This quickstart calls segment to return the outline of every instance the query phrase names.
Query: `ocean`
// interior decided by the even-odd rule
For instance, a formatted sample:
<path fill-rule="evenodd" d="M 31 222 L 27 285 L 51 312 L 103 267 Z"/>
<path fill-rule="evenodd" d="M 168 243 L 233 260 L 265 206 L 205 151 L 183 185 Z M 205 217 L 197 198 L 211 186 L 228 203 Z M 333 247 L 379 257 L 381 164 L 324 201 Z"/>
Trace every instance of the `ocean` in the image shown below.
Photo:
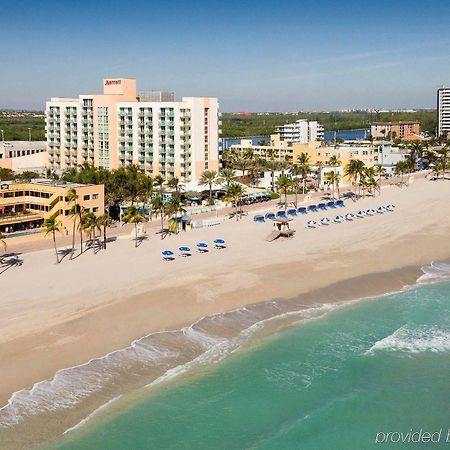
<path fill-rule="evenodd" d="M 281 303 L 271 302 L 264 311 L 244 308 L 229 315 L 218 315 L 190 330 L 192 347 L 203 346 L 203 352 L 194 363 L 182 364 L 135 393 L 128 401 L 123 398 L 107 405 L 51 446 L 52 449 L 134 449 L 338 449 L 353 450 L 387 448 L 445 448 L 450 420 L 450 263 L 436 263 L 423 269 L 424 273 L 417 284 L 398 293 L 337 305 L 323 305 L 301 311 L 286 311 Z"/>

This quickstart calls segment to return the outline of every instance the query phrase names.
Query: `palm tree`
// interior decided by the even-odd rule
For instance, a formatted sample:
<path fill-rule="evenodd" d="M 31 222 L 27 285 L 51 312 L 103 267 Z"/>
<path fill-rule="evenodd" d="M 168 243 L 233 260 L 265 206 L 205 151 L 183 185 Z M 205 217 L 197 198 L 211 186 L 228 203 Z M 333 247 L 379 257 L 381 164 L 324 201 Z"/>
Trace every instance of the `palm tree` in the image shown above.
<path fill-rule="evenodd" d="M 83 225 L 83 230 L 87 233 L 89 234 L 90 239 L 93 251 L 94 255 L 95 253 L 95 248 L 96 230 L 102 231 L 101 230 L 100 225 L 99 225 L 97 216 L 92 212 L 87 212 L 85 215 Z"/>
<path fill-rule="evenodd" d="M 404 174 L 407 169 L 407 165 L 406 161 L 398 161 L 395 166 L 395 173 L 400 176 L 400 185 L 404 184 L 403 177 Z"/>
<path fill-rule="evenodd" d="M 159 195 L 152 200 L 152 209 L 153 213 L 157 216 L 160 215 L 161 219 L 161 239 L 163 239 L 164 235 L 164 219 L 166 212 L 166 207 L 162 196 L 160 195 Z"/>
<path fill-rule="evenodd" d="M 329 159 L 328 163 L 330 167 L 333 167 L 334 171 L 335 174 L 336 172 L 336 167 L 337 167 L 341 165 L 341 161 L 339 159 L 337 155 L 332 155 Z"/>
<path fill-rule="evenodd" d="M 278 178 L 277 183 L 278 190 L 279 190 L 284 193 L 285 200 L 284 205 L 285 213 L 287 209 L 287 193 L 292 184 L 292 182 L 290 178 L 284 175 L 283 175 Z"/>
<path fill-rule="evenodd" d="M 446 146 L 446 147 L 437 150 L 436 152 L 439 158 L 441 164 L 442 170 L 443 179 L 445 179 L 445 173 L 448 162 L 448 159 L 450 151 L 450 147 Z"/>
<path fill-rule="evenodd" d="M 317 190 L 319 190 L 321 183 L 322 170 L 323 166 L 323 162 L 322 161 L 318 161 L 316 165 L 317 167 Z"/>
<path fill-rule="evenodd" d="M 345 168 L 344 175 L 350 177 L 348 178 L 353 179 L 353 183 L 355 187 L 355 198 L 357 198 L 357 188 L 358 184 L 361 185 L 361 182 L 364 176 L 364 162 L 360 160 L 351 159 Z"/>
<path fill-rule="evenodd" d="M 97 225 L 103 229 L 103 248 L 106 249 L 107 236 L 107 232 L 106 232 L 108 225 L 109 227 L 110 221 L 109 214 L 105 213 L 106 214 L 103 214 L 97 218 Z"/>
<path fill-rule="evenodd" d="M 265 163 L 265 167 L 271 174 L 271 187 L 273 192 L 275 192 L 275 172 L 279 170 L 279 162 L 275 160 L 267 160 Z"/>
<path fill-rule="evenodd" d="M 408 159 L 411 161 L 411 165 L 414 172 L 417 168 L 417 163 L 418 159 L 422 157 L 424 149 L 424 145 L 422 142 L 418 141 L 414 141 L 409 144 L 409 148 L 410 152 Z"/>
<path fill-rule="evenodd" d="M 238 206 L 239 208 L 239 215 L 242 215 L 241 203 L 241 199 L 245 192 L 245 189 L 241 184 L 233 182 L 234 183 L 231 183 L 227 190 L 226 197 L 225 195 L 225 200 L 228 201 L 234 202 L 235 208 L 236 208 L 235 213 L 236 219 L 237 221 L 239 217 L 238 214 Z"/>
<path fill-rule="evenodd" d="M 0 242 L 2 245 L 4 249 L 5 252 L 7 248 L 7 244 L 5 240 L 4 241 L 4 236 L 2 232 L 0 230 Z"/>
<path fill-rule="evenodd" d="M 340 176 L 337 172 L 332 171 L 325 173 L 324 179 L 326 183 L 332 186 L 332 192 L 333 200 L 335 197 L 335 187 L 337 187 L 338 193 L 338 199 L 339 197 L 339 186 Z"/>
<path fill-rule="evenodd" d="M 78 208 L 78 230 L 80 234 L 80 254 L 84 253 L 83 252 L 83 230 L 85 218 L 85 214 L 84 210 L 80 205 Z"/>
<path fill-rule="evenodd" d="M 168 187 L 175 190 L 176 195 L 179 195 L 181 187 L 181 185 L 179 179 L 176 177 L 171 177 L 166 183 Z"/>
<path fill-rule="evenodd" d="M 218 179 L 221 183 L 225 182 L 227 187 L 228 188 L 232 182 L 236 179 L 236 175 L 234 170 L 229 168 L 225 168 L 220 171 Z"/>
<path fill-rule="evenodd" d="M 54 215 L 44 220 L 44 221 L 43 225 L 46 230 L 46 236 L 50 233 L 52 233 L 53 240 L 56 257 L 57 264 L 61 263 L 60 262 L 58 254 L 58 252 L 56 244 L 56 232 L 61 232 L 61 225 Z"/>
<path fill-rule="evenodd" d="M 172 222 L 176 222 L 176 232 L 178 233 L 179 228 L 178 225 L 178 220 L 176 220 L 177 216 L 181 213 L 182 214 L 186 212 L 186 211 L 181 205 L 180 197 L 177 195 L 173 196 L 172 196 L 165 206 L 165 211 L 168 216 L 171 216 Z M 175 220 L 174 218 L 175 215 Z"/>
<path fill-rule="evenodd" d="M 379 192 L 380 196 L 381 194 L 381 176 L 385 174 L 386 173 L 386 169 L 380 165 L 378 164 L 374 166 L 375 174 L 376 175 L 378 176 L 377 181 L 377 188 Z"/>
<path fill-rule="evenodd" d="M 212 197 L 212 189 L 213 185 L 217 180 L 217 172 L 212 170 L 205 170 L 202 174 L 200 178 L 199 183 L 201 185 L 208 185 L 209 191 L 209 204 L 211 205 L 213 204 Z"/>
<path fill-rule="evenodd" d="M 129 223 L 134 223 L 135 231 L 135 247 L 139 246 L 138 245 L 138 237 L 137 224 L 143 222 L 146 218 L 139 212 L 138 208 L 134 206 L 129 206 L 131 207 L 126 208 L 124 217 L 123 218 L 124 222 Z"/>
<path fill-rule="evenodd" d="M 300 182 L 300 180 L 297 176 L 302 174 L 302 167 L 297 164 L 293 164 L 290 170 L 291 175 L 293 176 L 292 181 L 292 186 L 294 187 L 295 191 L 295 201 L 296 209 L 298 206 L 298 190 Z M 304 190 L 303 188 L 303 192 L 304 194 Z"/>
<path fill-rule="evenodd" d="M 161 196 L 162 195 L 164 182 L 164 178 L 159 174 L 153 179 L 153 184 L 159 188 L 159 192 Z"/>
<path fill-rule="evenodd" d="M 75 249 L 75 243 L 76 223 L 76 219 L 78 215 L 78 206 L 77 202 L 78 196 L 75 189 L 70 187 L 67 197 L 70 203 L 71 201 L 73 204 L 70 210 L 70 216 L 71 214 L 73 220 L 72 241 L 72 246 L 70 260 L 71 258 L 72 260 Z"/>

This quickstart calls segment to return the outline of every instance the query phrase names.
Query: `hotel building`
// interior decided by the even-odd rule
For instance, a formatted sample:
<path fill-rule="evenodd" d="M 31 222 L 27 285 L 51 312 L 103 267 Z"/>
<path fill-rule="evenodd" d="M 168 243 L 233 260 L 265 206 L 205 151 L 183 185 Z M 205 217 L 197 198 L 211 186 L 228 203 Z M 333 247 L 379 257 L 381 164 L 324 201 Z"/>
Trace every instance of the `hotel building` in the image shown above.
<path fill-rule="evenodd" d="M 323 140 L 324 134 L 324 128 L 316 121 L 309 121 L 305 119 L 301 119 L 292 124 L 286 124 L 276 128 L 276 133 L 280 135 L 280 140 L 290 143 L 306 144 L 310 142 Z"/>
<path fill-rule="evenodd" d="M 179 177 L 181 182 L 195 186 L 204 170 L 218 170 L 218 154 L 219 118 L 217 98 L 201 97 L 183 97 L 181 101 L 173 101 L 169 93 L 141 93 L 142 99 L 149 99 L 153 101 L 141 101 L 137 95 L 135 79 L 125 78 L 103 79 L 103 94 L 93 95 L 81 95 L 77 98 L 53 98 L 46 103 L 46 135 L 50 167 L 58 171 L 86 163 L 112 170 L 131 164 L 136 164 L 151 175 L 160 174 L 166 178 L 173 176 Z"/>
<path fill-rule="evenodd" d="M 437 89 L 437 137 L 450 132 L 450 87 L 445 87 L 443 86 Z"/>
<path fill-rule="evenodd" d="M 375 138 L 388 139 L 402 139 L 409 136 L 414 135 L 420 135 L 420 123 L 417 121 L 400 121 L 398 122 L 378 122 L 371 125 L 371 136 Z"/>
<path fill-rule="evenodd" d="M 40 227 L 45 219 L 54 216 L 60 223 L 64 231 L 70 230 L 72 222 L 70 211 L 72 204 L 68 198 L 69 190 L 74 189 L 78 196 L 77 203 L 87 212 L 92 212 L 98 215 L 104 214 L 104 185 L 86 185 L 53 181 L 44 179 L 35 179 L 24 181 L 5 181 L 0 183 L 0 231 L 5 232 L 17 231 L 23 229 Z"/>

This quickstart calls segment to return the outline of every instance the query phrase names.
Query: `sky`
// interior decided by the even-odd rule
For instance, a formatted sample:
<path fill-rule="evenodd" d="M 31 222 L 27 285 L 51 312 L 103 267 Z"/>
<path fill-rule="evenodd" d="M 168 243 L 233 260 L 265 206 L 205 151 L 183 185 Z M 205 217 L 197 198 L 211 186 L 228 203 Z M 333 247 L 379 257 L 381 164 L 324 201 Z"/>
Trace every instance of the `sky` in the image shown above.
<path fill-rule="evenodd" d="M 0 109 L 45 109 L 45 101 L 53 97 L 68 97 L 102 92 L 102 79 L 110 77 L 132 77 L 137 79 L 138 90 L 163 89 L 175 90 L 176 96 L 218 96 L 222 111 L 321 111 L 355 108 L 435 108 L 436 87 L 450 83 L 450 35 L 448 31 L 450 0 L 298 0 L 292 1 L 236 0 L 167 0 L 163 1 L 125 0 L 47 0 L 0 0 L 1 21 L 0 34 Z"/>

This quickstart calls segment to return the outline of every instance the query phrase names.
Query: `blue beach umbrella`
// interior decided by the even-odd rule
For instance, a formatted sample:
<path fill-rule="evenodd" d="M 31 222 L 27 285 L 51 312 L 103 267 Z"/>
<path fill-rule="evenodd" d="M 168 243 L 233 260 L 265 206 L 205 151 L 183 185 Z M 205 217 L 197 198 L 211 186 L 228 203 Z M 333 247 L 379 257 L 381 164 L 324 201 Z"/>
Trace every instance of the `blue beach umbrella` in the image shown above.
<path fill-rule="evenodd" d="M 190 248 L 189 247 L 181 246 L 183 247 L 179 247 L 179 250 L 183 252 L 189 252 L 190 250 Z"/>
<path fill-rule="evenodd" d="M 201 242 L 202 243 L 198 243 L 197 246 L 197 247 L 202 248 L 206 248 L 209 246 L 205 243 Z"/>
<path fill-rule="evenodd" d="M 165 256 L 172 256 L 174 253 L 173 252 L 169 250 L 166 250 L 161 253 Z"/>
<path fill-rule="evenodd" d="M 226 242 L 222 239 L 217 239 L 213 241 L 215 242 L 213 243 L 219 244 L 223 244 Z"/>

